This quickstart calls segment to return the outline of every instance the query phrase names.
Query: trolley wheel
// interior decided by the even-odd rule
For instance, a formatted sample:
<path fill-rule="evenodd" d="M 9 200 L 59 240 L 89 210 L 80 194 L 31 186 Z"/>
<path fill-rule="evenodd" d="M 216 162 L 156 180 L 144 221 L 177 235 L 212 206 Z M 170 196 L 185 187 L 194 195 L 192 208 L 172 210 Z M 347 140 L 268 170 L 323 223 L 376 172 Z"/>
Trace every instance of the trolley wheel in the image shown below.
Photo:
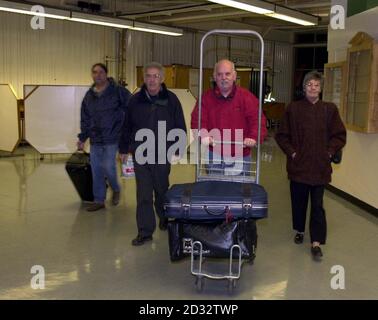
<path fill-rule="evenodd" d="M 254 253 L 248 260 L 247 260 L 250 265 L 253 265 L 254 263 L 255 257 L 256 257 Z"/>
<path fill-rule="evenodd" d="M 196 279 L 195 284 L 198 292 L 202 292 L 204 288 L 205 281 L 204 277 L 201 277 L 197 276 Z"/>
<path fill-rule="evenodd" d="M 228 293 L 231 294 L 233 293 L 233 291 L 236 287 L 236 279 L 230 279 L 228 282 Z"/>

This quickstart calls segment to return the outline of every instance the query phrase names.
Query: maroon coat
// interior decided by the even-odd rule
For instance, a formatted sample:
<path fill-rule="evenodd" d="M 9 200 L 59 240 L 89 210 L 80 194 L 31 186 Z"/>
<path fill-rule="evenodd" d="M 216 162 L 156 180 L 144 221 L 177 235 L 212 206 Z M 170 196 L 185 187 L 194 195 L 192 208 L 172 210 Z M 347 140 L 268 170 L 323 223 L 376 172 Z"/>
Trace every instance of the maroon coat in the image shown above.
<path fill-rule="evenodd" d="M 346 144 L 346 130 L 335 104 L 327 102 L 319 101 L 313 104 L 306 99 L 303 100 L 294 102 L 288 105 L 280 127 L 275 137 L 278 144 L 287 156 L 287 166 L 288 178 L 293 181 L 313 185 L 323 185 L 328 184 L 331 180 L 332 167 L 329 157 Z M 295 151 L 296 155 L 292 160 L 292 155 Z"/>

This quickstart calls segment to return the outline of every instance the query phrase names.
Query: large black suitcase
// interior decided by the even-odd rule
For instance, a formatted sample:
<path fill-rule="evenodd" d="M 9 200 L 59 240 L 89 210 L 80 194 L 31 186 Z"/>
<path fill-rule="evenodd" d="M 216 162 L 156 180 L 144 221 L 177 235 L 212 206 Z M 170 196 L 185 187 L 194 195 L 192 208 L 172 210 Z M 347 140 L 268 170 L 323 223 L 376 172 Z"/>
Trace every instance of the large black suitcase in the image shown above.
<path fill-rule="evenodd" d="M 230 258 L 230 248 L 236 243 L 242 248 L 242 258 L 252 261 L 255 257 L 255 252 L 257 244 L 257 234 L 256 223 L 254 219 L 234 221 L 230 223 L 223 222 L 199 223 L 194 223 L 176 220 L 168 222 L 168 227 L 169 247 L 170 257 L 171 261 L 177 261 L 187 256 L 191 256 L 192 247 L 194 241 L 201 241 L 203 248 L 203 256 L 215 258 Z M 199 247 L 195 245 L 193 255 L 198 255 Z M 239 254 L 239 250 L 234 250 L 233 254 L 233 258 L 237 258 Z"/>
<path fill-rule="evenodd" d="M 173 185 L 168 191 L 165 196 L 164 213 L 165 217 L 171 218 L 200 221 L 201 220 L 210 220 L 208 221 L 220 220 L 251 219 L 258 219 L 267 217 L 268 203 L 267 194 L 264 188 L 260 185 L 252 183 L 247 183 L 224 181 L 201 181 L 193 183 Z"/>
<path fill-rule="evenodd" d="M 92 179 L 92 175 L 90 163 L 90 157 L 88 153 L 75 152 L 71 156 L 66 163 L 65 167 L 67 172 L 77 191 L 82 201 L 92 202 L 94 199 L 92 187 L 93 180 Z"/>

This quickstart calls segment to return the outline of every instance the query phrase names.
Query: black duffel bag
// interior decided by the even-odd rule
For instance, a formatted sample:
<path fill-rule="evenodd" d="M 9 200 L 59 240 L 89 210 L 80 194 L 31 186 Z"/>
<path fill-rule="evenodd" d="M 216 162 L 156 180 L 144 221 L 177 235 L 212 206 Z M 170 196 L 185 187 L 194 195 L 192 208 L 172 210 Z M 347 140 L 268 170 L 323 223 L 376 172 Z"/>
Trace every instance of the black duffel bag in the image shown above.
<path fill-rule="evenodd" d="M 196 223 L 179 220 L 169 221 L 168 226 L 169 247 L 170 257 L 171 261 L 176 261 L 191 255 L 192 247 L 194 241 L 201 241 L 203 248 L 203 256 L 217 258 L 229 258 L 231 247 L 237 243 L 242 249 L 242 258 L 250 260 L 252 262 L 255 256 L 255 252 L 257 244 L 257 236 L 256 221 L 253 219 L 246 219 L 230 222 L 221 222 Z M 233 254 L 233 258 L 238 258 L 239 252 L 236 248 Z M 199 246 L 195 246 L 194 254 L 199 256 Z"/>
<path fill-rule="evenodd" d="M 66 163 L 65 168 L 72 182 L 82 201 L 92 202 L 94 199 L 92 188 L 93 183 L 91 167 L 90 162 L 90 155 L 85 152 L 79 152 L 77 151 L 71 155 Z"/>

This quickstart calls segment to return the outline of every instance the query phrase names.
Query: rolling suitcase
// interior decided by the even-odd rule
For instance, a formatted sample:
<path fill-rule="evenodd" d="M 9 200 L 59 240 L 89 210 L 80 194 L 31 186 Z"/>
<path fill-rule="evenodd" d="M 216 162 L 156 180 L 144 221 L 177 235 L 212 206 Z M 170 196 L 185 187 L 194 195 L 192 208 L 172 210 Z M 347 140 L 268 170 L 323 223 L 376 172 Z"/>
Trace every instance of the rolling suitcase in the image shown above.
<path fill-rule="evenodd" d="M 224 181 L 198 181 L 193 183 L 181 184 L 173 185 L 168 191 L 165 196 L 164 213 L 165 217 L 172 218 L 198 221 L 203 220 L 215 221 L 220 220 L 254 219 L 267 218 L 268 205 L 267 194 L 264 188 L 260 185 L 252 183 L 248 183 Z"/>
<path fill-rule="evenodd" d="M 191 255 L 192 249 L 197 256 L 199 253 L 193 246 L 194 241 L 200 241 L 203 246 L 203 256 L 221 258 L 228 258 L 230 254 L 230 250 L 233 245 L 238 244 L 241 248 L 242 258 L 252 261 L 255 256 L 255 251 L 257 244 L 257 239 L 256 222 L 252 219 L 235 221 L 230 223 L 223 222 L 201 223 L 192 223 L 181 221 L 170 221 L 168 224 L 169 249 L 171 261 L 177 261 Z M 235 251 L 234 258 L 237 257 Z"/>
<path fill-rule="evenodd" d="M 82 201 L 92 202 L 94 199 L 92 188 L 92 175 L 90 163 L 90 156 L 88 153 L 76 152 L 71 155 L 71 156 L 66 163 L 65 167 L 67 172 L 79 195 Z"/>

